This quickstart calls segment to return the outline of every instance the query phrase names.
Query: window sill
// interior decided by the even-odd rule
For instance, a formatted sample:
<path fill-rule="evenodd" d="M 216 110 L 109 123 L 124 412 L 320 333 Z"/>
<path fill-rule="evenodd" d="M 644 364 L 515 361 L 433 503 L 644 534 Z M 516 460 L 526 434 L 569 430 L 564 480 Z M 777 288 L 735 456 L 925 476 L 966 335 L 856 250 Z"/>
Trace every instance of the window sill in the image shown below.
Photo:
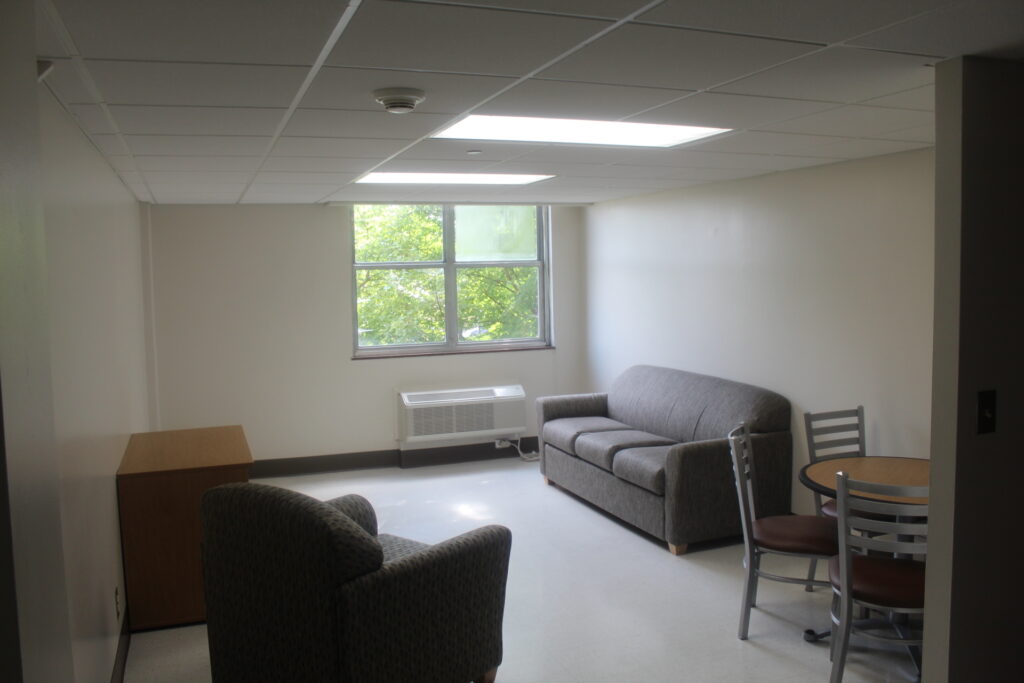
<path fill-rule="evenodd" d="M 437 350 L 411 350 L 407 349 L 388 351 L 376 351 L 354 354 L 351 359 L 355 361 L 382 359 L 409 358 L 419 357 L 442 356 L 474 354 L 554 350 L 555 346 L 547 344 L 541 344 L 533 346 L 511 346 L 507 347 L 469 348 Z"/>

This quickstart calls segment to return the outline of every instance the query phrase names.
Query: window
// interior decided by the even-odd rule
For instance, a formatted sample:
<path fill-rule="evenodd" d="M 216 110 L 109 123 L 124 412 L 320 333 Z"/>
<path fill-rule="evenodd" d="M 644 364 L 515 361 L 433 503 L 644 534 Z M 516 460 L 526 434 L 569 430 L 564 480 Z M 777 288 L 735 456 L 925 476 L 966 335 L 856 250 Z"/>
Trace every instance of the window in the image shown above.
<path fill-rule="evenodd" d="M 546 212 L 542 207 L 515 205 L 400 205 L 362 204 L 353 206 L 355 351 L 357 357 L 513 349 L 545 347 L 549 344 L 546 285 Z"/>

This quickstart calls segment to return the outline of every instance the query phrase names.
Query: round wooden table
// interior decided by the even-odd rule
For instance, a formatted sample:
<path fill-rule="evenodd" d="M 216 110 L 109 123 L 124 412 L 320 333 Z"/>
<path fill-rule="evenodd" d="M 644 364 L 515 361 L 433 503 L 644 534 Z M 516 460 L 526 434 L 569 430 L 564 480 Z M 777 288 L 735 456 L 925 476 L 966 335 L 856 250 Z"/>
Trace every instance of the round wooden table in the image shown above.
<path fill-rule="evenodd" d="M 845 472 L 851 479 L 888 484 L 911 486 L 925 486 L 929 485 L 930 461 L 925 459 L 877 456 L 853 456 L 821 460 L 803 467 L 799 474 L 800 482 L 815 492 L 833 498 L 837 497 L 835 480 L 837 472 Z M 900 498 L 863 493 L 860 497 L 866 497 L 912 503 L 928 503 L 927 498 Z"/>

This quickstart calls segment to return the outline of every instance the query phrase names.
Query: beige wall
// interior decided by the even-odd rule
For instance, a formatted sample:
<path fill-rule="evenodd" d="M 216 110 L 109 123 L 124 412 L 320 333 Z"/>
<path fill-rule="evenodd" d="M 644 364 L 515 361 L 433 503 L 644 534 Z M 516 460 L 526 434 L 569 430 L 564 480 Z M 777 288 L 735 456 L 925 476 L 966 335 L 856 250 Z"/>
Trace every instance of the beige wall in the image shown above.
<path fill-rule="evenodd" d="M 65 112 L 45 89 L 40 88 L 40 121 L 42 145 L 42 189 L 48 258 L 54 429 L 60 465 L 64 546 L 75 675 L 77 681 L 100 681 L 110 677 L 120 632 L 120 621 L 115 608 L 114 589 L 124 598 L 114 475 L 131 432 L 148 430 L 139 205 Z"/>
<path fill-rule="evenodd" d="M 578 209 L 556 209 L 553 232 L 556 350 L 352 361 L 351 244 L 349 210 L 341 206 L 154 206 L 150 211 L 157 380 L 160 428 L 168 429 L 219 424 L 243 424 L 256 460 L 395 449 L 396 389 L 523 383 L 531 403 L 528 434 L 536 433 L 532 398 L 581 388 L 581 292 L 578 281 L 580 221 Z"/>
<path fill-rule="evenodd" d="M 0 375 L 3 416 L 0 487 L 0 567 L 0 679 L 36 683 L 73 680 L 60 510 L 59 464 L 54 443 L 47 290 L 46 246 L 39 182 L 40 167 L 39 128 L 35 78 L 34 5 L 28 0 L 0 1 L 0 267 Z"/>
<path fill-rule="evenodd" d="M 605 388 L 622 369 L 634 363 L 660 364 L 716 375 L 771 388 L 791 399 L 794 412 L 794 508 L 809 512 L 812 496 L 795 481 L 796 471 L 807 459 L 801 413 L 865 405 L 869 453 L 928 457 L 930 428 L 933 285 L 933 153 L 928 150 L 863 160 L 599 204 L 587 211 L 586 259 L 591 382 L 595 388 Z"/>

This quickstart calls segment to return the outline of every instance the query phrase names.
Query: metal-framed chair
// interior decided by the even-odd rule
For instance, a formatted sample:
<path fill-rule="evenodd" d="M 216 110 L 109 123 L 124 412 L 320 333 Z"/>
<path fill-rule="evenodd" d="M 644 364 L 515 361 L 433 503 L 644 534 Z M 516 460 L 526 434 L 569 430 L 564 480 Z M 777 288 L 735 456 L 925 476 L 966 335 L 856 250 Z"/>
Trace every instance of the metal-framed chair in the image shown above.
<path fill-rule="evenodd" d="M 829 561 L 829 576 L 833 591 L 831 618 L 833 625 L 831 649 L 832 665 L 830 683 L 838 683 L 842 680 L 851 632 L 876 640 L 891 642 L 896 641 L 906 645 L 920 673 L 920 636 L 916 634 L 917 626 L 910 623 L 910 616 L 924 617 L 925 558 L 927 551 L 927 504 L 906 502 L 907 498 L 928 500 L 928 487 L 898 486 L 849 479 L 844 472 L 837 476 L 839 554 Z M 882 619 L 854 620 L 854 607 L 881 614 Z M 858 497 L 866 493 L 873 498 Z"/>
<path fill-rule="evenodd" d="M 828 582 L 807 578 L 778 575 L 764 571 L 760 566 L 761 559 L 766 553 L 827 560 L 838 552 L 836 525 L 835 520 L 816 515 L 777 515 L 758 518 L 754 480 L 755 460 L 753 454 L 753 445 L 758 436 L 752 437 L 746 424 L 742 424 L 728 434 L 735 478 L 745 549 L 744 563 L 746 570 L 738 635 L 739 639 L 746 640 L 748 636 L 750 611 L 756 604 L 757 586 L 760 578 L 809 586 L 829 586 Z"/>
<path fill-rule="evenodd" d="M 866 456 L 864 410 L 863 405 L 858 405 L 856 409 L 849 409 L 816 413 L 804 412 L 804 420 L 809 459 L 812 464 L 818 461 L 841 457 Z M 814 492 L 815 509 L 819 515 L 835 519 L 837 515 L 836 500 L 823 501 L 820 493 Z M 808 579 L 813 579 L 817 570 L 817 561 L 813 559 L 809 563 Z M 811 591 L 813 586 L 807 585 L 806 590 Z"/>
<path fill-rule="evenodd" d="M 856 409 L 851 409 L 814 413 L 804 412 L 804 420 L 809 459 L 811 463 L 832 458 L 862 456 L 866 456 L 864 409 L 862 405 L 858 405 Z M 820 494 L 815 491 L 814 496 L 816 508 L 823 515 L 834 518 L 838 517 L 835 501 L 831 500 L 823 502 Z"/>

